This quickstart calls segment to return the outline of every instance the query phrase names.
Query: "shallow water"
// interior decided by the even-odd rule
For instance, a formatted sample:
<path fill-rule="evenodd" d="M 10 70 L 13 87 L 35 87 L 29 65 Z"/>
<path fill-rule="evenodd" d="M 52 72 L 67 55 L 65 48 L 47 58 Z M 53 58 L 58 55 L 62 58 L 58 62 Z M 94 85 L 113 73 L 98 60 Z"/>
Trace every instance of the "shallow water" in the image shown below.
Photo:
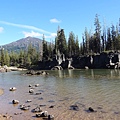
<path fill-rule="evenodd" d="M 65 70 L 63 71 L 46 71 L 50 73 L 49 74 L 48 76 L 27 76 L 22 74 L 25 72 L 19 72 L 17 71 L 5 73 L 0 73 L 0 88 L 4 88 L 4 93 L 0 98 L 0 113 L 7 113 L 12 115 L 15 120 L 19 119 L 24 120 L 31 120 L 36 119 L 35 114 L 30 111 L 39 105 L 42 105 L 42 110 L 47 110 L 49 114 L 53 114 L 55 116 L 55 120 L 119 120 L 120 118 L 120 71 L 118 70 Z M 20 104 L 30 105 L 30 109 L 27 111 L 23 111 L 18 108 Z M 34 94 L 31 95 L 29 92 L 30 87 L 28 87 L 30 83 L 33 87 L 36 83 L 41 85 L 37 87 L 34 87 Z M 17 105 L 13 105 L 12 102 L 13 99 L 17 99 L 21 102 Z M 79 108 L 79 110 L 75 110 L 71 109 L 70 105 L 77 105 Z M 9 91 L 9 88 L 14 86 L 18 89 L 17 90 L 13 92 Z M 90 107 L 91 107 L 97 111 L 92 113 L 88 111 L 89 106 Z M 33 100 L 30 104 L 25 102 L 29 99 Z M 54 106 L 53 108 L 49 108 L 50 106 Z M 37 95 L 36 94 L 36 93 L 42 93 Z M 14 114 L 17 113 L 17 115 Z"/>

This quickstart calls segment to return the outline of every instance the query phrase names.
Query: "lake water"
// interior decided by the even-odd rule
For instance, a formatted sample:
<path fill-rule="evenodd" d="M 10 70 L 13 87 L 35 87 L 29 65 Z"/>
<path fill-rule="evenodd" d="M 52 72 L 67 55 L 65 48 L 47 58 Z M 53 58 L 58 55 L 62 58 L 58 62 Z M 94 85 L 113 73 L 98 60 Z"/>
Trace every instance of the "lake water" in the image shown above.
<path fill-rule="evenodd" d="M 37 120 L 36 116 L 35 118 L 35 114 L 30 111 L 36 107 L 36 106 L 41 105 L 42 110 L 46 110 L 50 114 L 54 115 L 55 116 L 55 120 L 119 120 L 120 118 L 120 71 L 118 70 L 64 70 L 62 71 L 46 71 L 50 73 L 49 74 L 48 76 L 28 76 L 24 75 L 23 76 L 24 72 L 19 72 L 17 71 L 4 73 L 0 73 L 0 88 L 4 88 L 4 93 L 0 98 L 0 113 L 7 113 L 13 116 L 14 120 Z M 27 111 L 22 111 L 19 107 L 20 104 L 30 105 L 30 109 Z M 29 92 L 30 86 L 29 88 L 29 84 L 33 85 L 38 84 L 40 85 L 38 87 L 34 87 L 34 94 L 31 95 Z M 13 99 L 17 99 L 21 102 L 17 105 L 13 105 L 12 102 Z M 15 87 L 18 89 L 17 90 L 13 92 L 9 91 L 10 86 L 11 87 Z M 75 110 L 70 107 L 72 105 L 77 105 L 79 108 L 79 110 Z M 92 113 L 88 111 L 88 110 L 89 107 L 93 107 L 92 108 L 97 111 Z M 29 99 L 33 100 L 29 103 L 25 103 Z M 51 109 L 50 106 L 54 106 Z M 42 93 L 40 94 L 35 94 L 37 93 Z M 17 113 L 17 115 L 14 114 Z"/>

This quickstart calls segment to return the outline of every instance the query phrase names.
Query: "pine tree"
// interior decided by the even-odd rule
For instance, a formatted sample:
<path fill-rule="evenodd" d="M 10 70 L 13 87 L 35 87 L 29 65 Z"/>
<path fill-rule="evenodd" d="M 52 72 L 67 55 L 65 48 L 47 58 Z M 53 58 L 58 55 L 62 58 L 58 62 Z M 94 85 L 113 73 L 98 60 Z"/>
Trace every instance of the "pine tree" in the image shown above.
<path fill-rule="evenodd" d="M 107 30 L 107 41 L 106 46 L 106 50 L 112 50 L 113 49 L 112 46 L 112 42 L 110 29 L 109 27 Z"/>
<path fill-rule="evenodd" d="M 4 66 L 5 64 L 5 53 L 4 48 L 1 48 L 1 66 Z"/>
<path fill-rule="evenodd" d="M 80 52 L 79 43 L 78 36 L 76 36 L 75 47 L 75 54 L 77 57 L 80 53 L 78 52 Z"/>
<path fill-rule="evenodd" d="M 10 61 L 10 65 L 14 66 L 18 66 L 19 62 L 19 57 L 18 59 L 19 55 L 20 54 L 18 54 L 13 51 L 10 53 L 9 52 Z"/>
<path fill-rule="evenodd" d="M 96 13 L 95 20 L 95 24 L 94 22 L 95 28 L 95 43 L 94 41 L 95 45 L 95 52 L 98 53 L 96 52 L 100 53 L 101 51 L 101 40 L 100 42 L 101 34 L 101 28 L 98 16 Z"/>
<path fill-rule="evenodd" d="M 120 18 L 119 20 L 119 25 L 116 25 L 116 50 L 120 50 Z"/>
<path fill-rule="evenodd" d="M 43 57 L 43 44 L 40 44 L 39 42 L 39 46 L 38 57 L 38 61 L 42 61 Z"/>
<path fill-rule="evenodd" d="M 102 51 L 105 51 L 106 49 L 106 29 L 104 25 L 103 30 L 103 35 L 101 36 L 102 42 L 102 49 L 101 47 Z"/>
<path fill-rule="evenodd" d="M 75 55 L 75 46 L 76 48 L 75 43 L 75 36 L 73 32 L 70 32 L 68 40 L 68 53 L 70 57 L 74 55 Z"/>
<path fill-rule="evenodd" d="M 116 50 L 120 50 L 120 35 L 118 35 L 116 39 Z"/>
<path fill-rule="evenodd" d="M 31 56 L 28 54 L 26 57 L 25 65 L 26 67 L 30 67 L 31 63 L 32 65 Z"/>
<path fill-rule="evenodd" d="M 43 44 L 42 42 L 43 46 L 43 60 L 48 60 L 48 54 L 49 56 L 48 50 L 47 41 L 46 43 L 45 38 L 43 34 Z"/>
<path fill-rule="evenodd" d="M 116 33 L 114 25 L 112 25 L 111 30 L 112 43 L 112 49 L 115 50 L 116 50 Z"/>
<path fill-rule="evenodd" d="M 67 55 L 67 44 L 65 36 L 64 31 L 62 28 L 59 32 L 58 30 L 57 43 L 58 50 L 60 51 L 60 54 L 64 54 Z"/>
<path fill-rule="evenodd" d="M 53 56 L 53 49 L 54 49 L 52 44 L 51 42 L 48 46 L 48 54 L 50 60 Z"/>
<path fill-rule="evenodd" d="M 27 54 L 28 57 L 30 57 L 31 63 L 31 64 L 35 64 L 36 62 L 37 61 L 38 61 L 36 48 L 31 45 L 33 44 L 29 44 Z"/>
<path fill-rule="evenodd" d="M 24 65 L 24 54 L 23 50 L 20 50 L 19 57 L 19 65 L 22 66 Z"/>
<path fill-rule="evenodd" d="M 87 28 L 85 28 L 85 53 L 88 54 L 89 54 L 89 34 Z"/>
<path fill-rule="evenodd" d="M 10 58 L 7 50 L 5 50 L 5 65 L 9 66 L 10 64 Z"/>
<path fill-rule="evenodd" d="M 84 56 L 85 52 L 85 39 L 83 34 L 82 39 L 82 48 L 81 46 L 82 50 L 82 53 Z"/>

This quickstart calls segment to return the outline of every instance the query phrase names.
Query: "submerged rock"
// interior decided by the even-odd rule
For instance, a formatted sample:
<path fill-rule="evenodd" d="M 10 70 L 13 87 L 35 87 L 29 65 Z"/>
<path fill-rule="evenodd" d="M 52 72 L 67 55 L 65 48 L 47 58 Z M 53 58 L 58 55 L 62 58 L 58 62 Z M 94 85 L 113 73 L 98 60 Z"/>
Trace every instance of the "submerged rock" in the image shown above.
<path fill-rule="evenodd" d="M 54 105 L 52 105 L 48 108 L 54 108 Z"/>
<path fill-rule="evenodd" d="M 30 85 L 29 83 L 29 87 L 32 87 L 31 83 Z"/>
<path fill-rule="evenodd" d="M 32 110 L 33 113 L 40 112 L 42 112 L 41 108 L 39 107 L 41 106 L 38 106 Z"/>
<path fill-rule="evenodd" d="M 91 107 L 89 107 L 88 110 L 90 112 L 98 112 L 95 110 Z"/>
<path fill-rule="evenodd" d="M 32 102 L 32 100 L 28 100 L 26 101 L 27 103 Z"/>
<path fill-rule="evenodd" d="M 43 93 L 41 93 L 37 93 L 34 95 L 39 95 Z"/>
<path fill-rule="evenodd" d="M 25 106 L 23 103 L 21 106 L 20 104 L 20 109 L 23 110 L 29 110 L 29 107 L 31 106 Z"/>
<path fill-rule="evenodd" d="M 70 110 L 74 110 L 79 111 L 79 109 L 78 105 L 74 104 L 76 105 L 71 105 L 70 108 Z"/>
<path fill-rule="evenodd" d="M 35 84 L 35 87 L 38 87 L 39 85 L 40 84 Z"/>
<path fill-rule="evenodd" d="M 43 112 L 36 114 L 36 117 L 47 117 L 48 116 L 48 112 L 47 111 L 43 111 Z"/>
<path fill-rule="evenodd" d="M 54 120 L 54 115 L 48 115 L 48 120 Z"/>
<path fill-rule="evenodd" d="M 26 75 L 47 75 L 50 74 L 44 71 L 37 71 L 31 70 L 27 72 Z"/>

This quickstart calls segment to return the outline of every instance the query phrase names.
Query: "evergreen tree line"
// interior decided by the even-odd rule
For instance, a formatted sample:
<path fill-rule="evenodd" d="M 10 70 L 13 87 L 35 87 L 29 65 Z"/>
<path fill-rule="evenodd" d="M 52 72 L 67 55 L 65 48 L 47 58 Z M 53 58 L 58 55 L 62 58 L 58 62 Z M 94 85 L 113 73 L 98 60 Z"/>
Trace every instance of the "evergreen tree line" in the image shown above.
<path fill-rule="evenodd" d="M 33 65 L 36 65 L 38 61 L 38 55 L 39 55 L 37 51 L 36 52 L 36 48 L 32 47 L 31 43 L 30 45 L 29 45 L 27 50 L 22 50 L 18 53 L 17 53 L 13 51 L 12 50 L 9 54 L 7 50 L 4 50 L 4 48 L 2 48 L 0 54 L 0 58 L 1 66 L 7 65 L 8 66 L 26 67 L 29 67 Z"/>
<path fill-rule="evenodd" d="M 83 54 L 100 53 L 104 51 L 104 52 L 107 51 L 119 51 L 120 49 L 120 22 L 119 20 L 119 25 L 114 26 L 112 23 L 111 27 L 106 27 L 104 24 L 103 26 L 103 30 L 102 28 L 97 14 L 95 17 L 95 23 L 94 21 L 95 28 L 95 32 L 93 33 L 90 32 L 92 31 L 88 31 L 86 27 L 85 30 L 83 37 L 82 38 L 83 43 L 82 41 L 81 46 L 81 53 Z"/>
<path fill-rule="evenodd" d="M 82 43 L 79 44 L 79 41 L 78 36 L 74 36 L 76 35 L 72 32 L 69 33 L 69 36 L 67 40 L 64 33 L 64 29 L 59 29 L 58 27 L 57 36 L 55 39 L 55 45 L 54 49 L 51 49 L 54 51 L 51 51 L 53 55 L 56 54 L 58 54 L 58 52 L 65 55 L 67 57 L 77 56 L 82 55 L 88 55 L 96 53 L 106 52 L 113 51 L 119 51 L 120 49 L 120 22 L 119 20 L 119 25 L 118 23 L 115 27 L 112 23 L 111 27 L 106 27 L 104 24 L 102 28 L 100 22 L 97 14 L 96 14 L 94 23 L 95 29 L 93 33 L 92 32 L 90 29 L 89 32 L 87 28 L 86 27 L 84 33 L 82 37 Z M 45 48 L 45 46 L 43 50 L 48 51 L 44 49 L 48 48 L 47 47 Z"/>
<path fill-rule="evenodd" d="M 108 51 L 112 50 L 116 51 L 119 50 L 120 46 L 120 33 L 119 31 L 120 25 L 116 25 L 115 27 L 112 23 L 112 26 L 106 28 L 104 24 L 103 30 L 101 30 L 102 28 L 97 14 L 95 17 L 95 23 L 94 21 L 95 30 L 93 34 L 90 30 L 89 33 L 86 27 L 82 38 L 82 43 L 79 44 L 79 41 L 78 36 L 77 36 L 71 31 L 69 34 L 69 35 L 68 39 L 66 39 L 64 31 L 64 29 L 62 29 L 58 28 L 57 35 L 55 39 L 55 42 L 51 42 L 51 43 L 46 42 L 44 35 L 43 36 L 42 47 L 39 48 L 39 51 L 38 51 L 30 44 L 27 49 L 28 50 L 22 50 L 18 53 L 17 53 L 13 51 L 9 53 L 8 54 L 7 50 L 1 49 L 0 56 L 0 61 L 2 66 L 5 65 L 12 65 L 24 67 L 36 66 L 38 65 L 38 61 L 45 61 L 52 60 L 54 56 L 60 54 L 64 54 L 66 58 L 68 58 L 74 56 L 87 55 L 96 53 L 100 53 L 104 51 Z"/>

